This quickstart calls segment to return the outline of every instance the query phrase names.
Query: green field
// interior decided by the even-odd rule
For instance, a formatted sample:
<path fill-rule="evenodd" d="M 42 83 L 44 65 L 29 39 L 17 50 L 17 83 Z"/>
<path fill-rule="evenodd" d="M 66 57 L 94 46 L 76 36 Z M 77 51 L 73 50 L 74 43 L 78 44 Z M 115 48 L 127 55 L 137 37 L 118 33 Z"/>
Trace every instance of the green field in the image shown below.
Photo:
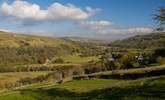
<path fill-rule="evenodd" d="M 21 79 L 28 78 L 34 78 L 38 77 L 42 75 L 46 75 L 50 72 L 48 71 L 45 71 L 41 72 L 12 72 L 4 73 L 0 73 L 0 89 L 4 89 L 4 87 L 11 86 L 13 84 L 17 84 L 19 80 L 20 82 Z"/>
<path fill-rule="evenodd" d="M 3 94 L 0 96 L 0 100 L 108 100 L 110 99 L 117 100 L 163 100 L 165 97 L 165 86 L 164 88 L 165 82 L 165 76 L 160 76 L 162 77 L 142 78 L 144 79 L 132 80 L 123 81 L 125 80 L 104 79 L 84 80 L 77 81 L 73 81 L 58 85 L 51 86 L 39 84 L 35 84 L 34 86 L 29 87 L 15 91 L 7 93 L 8 94 Z"/>
<path fill-rule="evenodd" d="M 161 70 L 165 70 L 165 65 L 160 65 L 162 66 L 155 66 L 143 68 L 137 68 L 131 69 L 127 70 L 129 69 L 121 70 L 114 70 L 113 72 L 116 74 L 140 74 L 152 71 Z M 94 75 L 105 74 L 112 74 L 112 71 L 102 71 L 104 72 L 99 72 L 90 74 L 90 75 Z"/>
<path fill-rule="evenodd" d="M 99 57 L 97 56 L 83 57 L 81 57 L 77 55 L 72 55 L 68 56 L 64 56 L 60 57 L 66 62 L 71 63 L 86 63 L 90 61 L 98 61 L 99 59 Z"/>
<path fill-rule="evenodd" d="M 13 90 L 4 91 L 0 91 L 1 92 L 0 96 L 0 100 L 107 100 L 111 99 L 116 100 L 163 100 L 165 97 L 165 75 L 160 75 L 162 76 L 157 76 L 143 77 L 136 79 L 125 79 L 117 78 L 111 79 L 113 78 L 106 79 L 96 78 L 92 78 L 88 80 L 74 80 L 60 84 L 43 82 L 44 83 L 36 83 L 24 85 Z M 49 72 L 16 72 L 14 73 L 0 73 L 0 77 L 2 84 L 5 81 L 10 83 L 15 82 L 20 79 L 28 77 L 33 78 L 41 75 L 45 75 Z M 155 70 L 159 71 L 160 70 L 164 70 L 164 65 L 161 66 L 135 69 L 125 70 L 120 70 L 115 73 L 120 74 L 127 74 L 131 75 L 136 74 L 143 74 Z M 91 74 L 90 75 L 111 74 L 112 74 L 111 70 L 106 72 L 102 72 Z"/>

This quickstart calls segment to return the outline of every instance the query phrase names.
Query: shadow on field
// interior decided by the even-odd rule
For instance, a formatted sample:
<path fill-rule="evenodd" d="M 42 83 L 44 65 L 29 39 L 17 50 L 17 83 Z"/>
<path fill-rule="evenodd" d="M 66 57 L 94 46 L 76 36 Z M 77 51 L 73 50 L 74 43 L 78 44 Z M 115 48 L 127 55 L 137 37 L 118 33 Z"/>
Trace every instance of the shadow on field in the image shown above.
<path fill-rule="evenodd" d="M 128 80 L 132 79 L 136 79 L 140 78 L 149 77 L 158 76 L 165 75 L 165 69 L 159 69 L 161 70 L 156 70 L 144 71 L 137 73 L 128 73 L 120 74 L 122 73 L 107 74 L 98 74 L 90 75 L 83 77 L 82 76 L 78 77 L 75 77 L 73 78 L 78 80 L 82 78 L 82 79 L 88 77 L 89 79 L 94 78 L 109 79 L 128 79 Z"/>
<path fill-rule="evenodd" d="M 165 96 L 165 83 L 160 81 L 160 82 L 156 80 L 151 80 L 143 83 L 139 83 L 136 85 L 129 85 L 125 87 L 120 87 L 110 88 L 99 90 L 90 91 L 86 93 L 80 93 L 74 92 L 67 90 L 58 88 L 44 89 L 25 90 L 22 90 L 21 93 L 22 95 L 27 96 L 31 96 L 36 99 L 39 100 L 124 100 L 122 99 L 127 100 L 164 100 Z M 149 83 L 154 82 L 151 84 Z M 162 80 L 161 78 L 160 80 Z"/>
<path fill-rule="evenodd" d="M 32 89 L 28 90 L 29 89 L 25 90 L 22 90 L 21 93 L 23 95 L 27 96 L 27 95 L 32 97 L 38 100 L 76 100 L 74 99 L 79 100 L 85 100 L 84 97 L 80 97 L 83 95 L 73 92 L 63 89 L 56 88 L 52 88 L 50 89 L 40 89 L 30 90 Z"/>

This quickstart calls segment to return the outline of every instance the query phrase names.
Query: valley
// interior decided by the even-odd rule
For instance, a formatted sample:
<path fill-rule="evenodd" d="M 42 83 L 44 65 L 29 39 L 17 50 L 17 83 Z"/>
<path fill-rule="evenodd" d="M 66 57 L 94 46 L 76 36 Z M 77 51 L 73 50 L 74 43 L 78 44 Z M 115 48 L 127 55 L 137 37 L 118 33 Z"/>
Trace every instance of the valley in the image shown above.
<path fill-rule="evenodd" d="M 117 45 L 115 41 L 114 43 L 115 47 L 108 44 L 103 43 L 85 42 L 71 40 L 62 38 L 63 39 L 54 38 L 33 36 L 14 34 L 7 33 L 1 32 L 0 58 L 1 62 L 0 71 L 0 94 L 0 100 L 21 100 L 62 100 L 88 100 L 101 99 L 108 100 L 112 98 L 116 100 L 130 100 L 133 98 L 138 100 L 155 99 L 159 100 L 163 100 L 165 91 L 164 87 L 165 83 L 164 78 L 165 80 L 165 70 L 164 49 L 160 48 L 153 48 L 137 49 L 133 47 L 127 49 Z M 164 39 L 160 40 L 160 38 L 155 44 L 161 44 Z M 121 42 L 120 45 L 125 45 L 125 42 Z M 10 41 L 9 41 L 4 38 L 10 38 Z M 132 41 L 136 42 L 136 38 Z M 146 41 L 151 41 L 147 39 Z"/>

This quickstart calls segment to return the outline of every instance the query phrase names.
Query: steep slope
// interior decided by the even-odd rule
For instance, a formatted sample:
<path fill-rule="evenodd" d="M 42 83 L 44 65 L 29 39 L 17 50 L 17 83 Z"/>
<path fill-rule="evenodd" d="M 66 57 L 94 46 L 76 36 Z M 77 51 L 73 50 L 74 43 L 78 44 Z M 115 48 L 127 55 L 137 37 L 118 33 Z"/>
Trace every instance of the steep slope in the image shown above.
<path fill-rule="evenodd" d="M 11 66 L 21 64 L 32 64 L 45 63 L 43 62 L 47 59 L 52 59 L 52 58 L 61 56 L 66 55 L 71 55 L 78 54 L 83 56 L 87 56 L 94 55 L 100 52 L 100 49 L 96 46 L 89 43 L 81 43 L 81 42 L 64 39 L 56 38 L 45 37 L 33 36 L 16 34 L 12 34 L 0 31 L 0 66 Z"/>
<path fill-rule="evenodd" d="M 160 48 L 164 48 L 165 46 L 165 32 L 160 32 L 162 33 L 153 33 L 145 35 L 140 35 L 132 37 L 127 39 L 121 40 L 116 41 L 110 44 L 109 45 L 113 47 L 116 47 L 129 48 L 145 49 L 147 48 L 151 49 Z"/>

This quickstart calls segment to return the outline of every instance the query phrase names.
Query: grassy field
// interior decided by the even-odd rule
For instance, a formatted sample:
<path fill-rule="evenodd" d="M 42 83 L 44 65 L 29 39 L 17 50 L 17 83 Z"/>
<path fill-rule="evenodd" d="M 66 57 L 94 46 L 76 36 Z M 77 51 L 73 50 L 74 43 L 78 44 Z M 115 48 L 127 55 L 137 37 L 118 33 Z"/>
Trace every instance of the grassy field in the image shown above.
<path fill-rule="evenodd" d="M 0 96 L 0 100 L 111 100 L 109 99 L 118 100 L 164 100 L 165 96 L 165 76 L 158 76 L 160 77 L 142 78 L 144 79 L 132 80 L 123 81 L 125 80 L 104 79 L 84 80 L 77 81 L 73 81 L 58 85 L 50 86 L 44 86 L 41 84 L 35 85 L 31 87 L 15 91 L 5 95 Z"/>
<path fill-rule="evenodd" d="M 73 63 L 86 63 L 90 61 L 98 61 L 99 59 L 99 57 L 97 56 L 83 57 L 81 57 L 77 55 L 72 55 L 68 56 L 64 56 L 60 57 L 66 62 Z"/>
<path fill-rule="evenodd" d="M 160 65 L 162 66 L 157 66 L 142 68 L 129 69 L 119 70 L 114 70 L 114 73 L 117 74 L 140 74 L 152 71 L 157 70 L 165 70 L 165 65 Z M 112 71 L 102 71 L 104 72 L 99 72 L 90 74 L 90 75 L 94 75 L 105 74 L 112 74 Z"/>
<path fill-rule="evenodd" d="M 55 85 L 54 88 L 66 89 L 66 90 L 74 92 L 80 92 L 78 93 L 82 92 L 86 92 L 98 89 L 106 88 L 110 86 L 114 86 L 115 84 L 115 86 L 123 82 L 127 82 L 123 80 L 111 79 L 94 79 L 92 80 L 76 80 L 69 82 L 59 85 Z"/>
<path fill-rule="evenodd" d="M 33 77 L 41 75 L 46 75 L 46 74 L 50 72 L 48 71 L 43 71 L 41 72 L 12 72 L 4 73 L 0 73 L 0 80 L 1 80 L 5 79 L 10 80 L 10 78 L 18 78 L 29 77 Z"/>
<path fill-rule="evenodd" d="M 160 75 L 162 76 L 151 76 L 135 79 L 122 79 L 118 78 L 102 79 L 94 78 L 87 80 L 75 80 L 61 84 L 54 84 L 45 82 L 43 83 L 36 83 L 28 85 L 25 85 L 15 90 L 5 91 L 7 92 L 1 92 L 0 96 L 0 100 L 111 100 L 109 99 L 118 100 L 164 100 L 165 96 L 165 75 Z M 44 75 L 48 73 L 49 72 L 20 72 L 16 73 L 0 73 L 0 77 L 1 81 L 0 82 L 4 82 L 5 80 L 8 82 L 15 82 L 21 78 L 30 77 L 32 78 L 40 75 Z M 146 73 L 152 70 L 161 70 L 165 68 L 164 65 L 162 66 L 136 69 L 124 70 L 120 70 L 116 73 L 125 74 L 141 74 Z M 110 71 L 106 71 L 108 72 L 103 72 L 92 74 L 91 75 L 105 74 L 109 74 L 113 73 Z"/>
<path fill-rule="evenodd" d="M 50 72 L 48 71 L 44 71 L 42 72 L 12 72 L 4 73 L 0 73 L 0 88 L 5 87 L 7 85 L 17 83 L 17 81 L 21 80 L 19 79 L 28 78 L 35 78 L 39 76 L 48 74 Z"/>

